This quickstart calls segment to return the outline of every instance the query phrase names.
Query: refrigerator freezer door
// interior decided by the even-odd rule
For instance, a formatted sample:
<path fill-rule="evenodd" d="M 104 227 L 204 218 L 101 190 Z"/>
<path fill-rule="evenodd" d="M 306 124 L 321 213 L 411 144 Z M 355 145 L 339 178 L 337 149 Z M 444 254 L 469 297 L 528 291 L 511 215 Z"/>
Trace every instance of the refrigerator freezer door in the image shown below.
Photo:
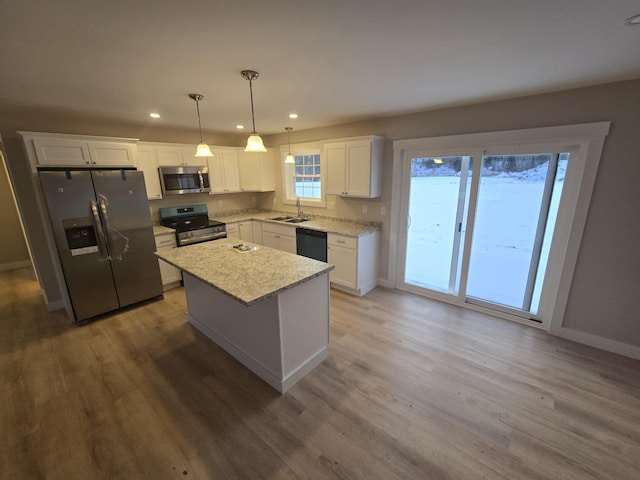
<path fill-rule="evenodd" d="M 158 259 L 154 253 L 156 248 L 148 201 L 142 172 L 126 170 L 91 171 L 101 218 L 106 229 L 112 269 L 120 305 L 124 306 L 161 295 L 163 291 L 159 268 Z"/>
<path fill-rule="evenodd" d="M 90 173 L 86 171 L 48 171 L 39 173 L 40 179 L 48 209 L 57 249 L 74 313 L 78 321 L 118 308 L 119 304 L 113 279 L 110 262 L 101 258 L 98 242 L 101 226 L 94 223 L 91 207 L 91 202 L 96 200 Z"/>

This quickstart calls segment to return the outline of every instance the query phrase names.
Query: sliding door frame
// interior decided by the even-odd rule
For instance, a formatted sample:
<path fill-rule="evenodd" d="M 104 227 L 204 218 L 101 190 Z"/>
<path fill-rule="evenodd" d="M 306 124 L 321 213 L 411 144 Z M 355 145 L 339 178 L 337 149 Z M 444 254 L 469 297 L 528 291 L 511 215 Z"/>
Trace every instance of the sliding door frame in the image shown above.
<path fill-rule="evenodd" d="M 461 155 L 474 156 L 474 164 L 480 164 L 485 151 L 510 151 L 540 153 L 553 144 L 572 154 L 567 170 L 557 217 L 554 239 L 551 245 L 538 314 L 539 324 L 514 315 L 467 302 L 459 293 L 466 290 L 466 277 L 463 272 L 458 295 L 454 296 L 437 292 L 424 293 L 423 289 L 402 288 L 431 298 L 551 331 L 555 331 L 561 328 L 592 192 L 605 138 L 609 131 L 610 121 L 598 123 L 472 134 L 395 141 L 392 189 L 389 285 L 398 289 L 404 281 L 404 269 L 403 260 L 406 256 L 407 219 L 402 217 L 401 212 L 408 211 L 408 192 L 403 190 L 403 178 L 411 173 L 406 171 L 416 154 L 428 157 Z M 465 273 L 468 269 L 471 235 L 467 234 L 465 238 L 465 251 L 462 268 Z M 475 218 L 475 203 L 470 201 L 466 227 L 468 234 Z M 471 198 L 477 198 L 479 175 L 472 174 Z"/>

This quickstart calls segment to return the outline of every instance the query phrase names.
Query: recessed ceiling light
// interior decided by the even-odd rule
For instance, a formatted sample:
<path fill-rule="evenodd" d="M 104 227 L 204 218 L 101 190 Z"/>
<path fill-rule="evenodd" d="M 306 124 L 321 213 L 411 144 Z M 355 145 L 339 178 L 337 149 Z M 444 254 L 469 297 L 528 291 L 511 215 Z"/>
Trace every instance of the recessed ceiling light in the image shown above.
<path fill-rule="evenodd" d="M 625 24 L 623 25 L 640 25 L 640 14 L 636 14 L 638 15 L 635 15 L 626 19 L 623 23 Z"/>
<path fill-rule="evenodd" d="M 240 124 L 239 124 L 235 126 L 237 127 L 235 128 L 240 129 L 244 129 L 244 126 Z"/>
<path fill-rule="evenodd" d="M 148 115 L 152 118 L 156 118 L 154 119 L 160 118 L 160 114 L 156 113 L 150 113 L 150 115 Z"/>
<path fill-rule="evenodd" d="M 298 115 L 295 113 L 291 113 L 290 115 L 289 113 L 289 118 L 294 119 L 298 118 Z"/>

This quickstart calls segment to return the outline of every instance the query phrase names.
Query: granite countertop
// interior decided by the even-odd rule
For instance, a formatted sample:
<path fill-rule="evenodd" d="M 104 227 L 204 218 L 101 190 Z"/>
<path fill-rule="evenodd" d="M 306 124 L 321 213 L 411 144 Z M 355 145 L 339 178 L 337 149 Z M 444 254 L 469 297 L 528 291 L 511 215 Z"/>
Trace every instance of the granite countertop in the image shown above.
<path fill-rule="evenodd" d="M 286 215 L 296 217 L 295 213 L 287 213 L 270 211 L 268 212 L 245 212 L 221 216 L 212 216 L 211 219 L 227 223 L 239 222 L 253 220 L 283 225 L 290 225 L 293 227 L 301 227 L 353 237 L 357 237 L 381 230 L 379 224 L 366 224 L 353 221 L 343 220 L 325 217 L 319 217 L 309 216 L 309 220 L 305 222 L 293 224 L 281 221 L 271 220 L 271 218 L 281 215 Z"/>
<path fill-rule="evenodd" d="M 154 225 L 153 227 L 153 231 L 154 235 L 173 234 L 175 233 L 175 230 L 171 228 L 163 226 L 158 225 Z"/>
<path fill-rule="evenodd" d="M 332 265 L 305 257 L 242 241 L 235 238 L 228 238 L 212 242 L 208 242 L 156 252 L 157 256 L 174 266 L 192 275 L 239 302 L 249 306 L 280 293 L 295 286 L 334 269 Z M 248 252 L 238 253 L 230 247 L 242 243 L 256 248 Z"/>

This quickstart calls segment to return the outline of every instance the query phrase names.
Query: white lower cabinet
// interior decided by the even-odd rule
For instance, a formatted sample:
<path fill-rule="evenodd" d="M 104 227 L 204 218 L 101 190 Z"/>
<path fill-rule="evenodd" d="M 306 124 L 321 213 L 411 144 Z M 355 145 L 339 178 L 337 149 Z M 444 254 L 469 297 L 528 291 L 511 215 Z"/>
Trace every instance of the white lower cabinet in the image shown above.
<path fill-rule="evenodd" d="M 247 221 L 226 223 L 226 228 L 227 236 L 240 239 L 244 241 L 255 242 L 253 232 L 253 220 Z"/>
<path fill-rule="evenodd" d="M 296 254 L 297 250 L 296 243 L 296 228 L 292 226 L 275 224 L 268 222 L 264 222 L 262 225 L 262 245 L 291 253 Z"/>
<path fill-rule="evenodd" d="M 337 235 L 328 235 L 327 257 L 328 263 L 335 265 L 335 269 L 330 272 L 330 279 L 331 283 L 341 285 L 355 290 L 357 287 L 357 269 L 358 265 L 357 258 L 357 240 Z M 352 239 L 354 245 L 351 246 Z"/>
<path fill-rule="evenodd" d="M 350 237 L 329 233 L 327 241 L 327 256 L 328 262 L 336 267 L 330 273 L 330 281 L 332 286 L 360 296 L 364 295 L 377 286 L 379 238 L 379 232 L 376 231 L 359 237 Z"/>
<path fill-rule="evenodd" d="M 253 242 L 261 245 L 263 244 L 262 229 L 262 222 L 253 220 L 251 223 L 252 225 Z"/>
<path fill-rule="evenodd" d="M 180 270 L 162 260 L 158 259 L 162 281 L 163 289 L 166 290 L 179 286 L 182 279 Z M 166 250 L 176 248 L 176 239 L 174 233 L 163 233 L 155 236 L 156 245 L 157 251 Z"/>
<path fill-rule="evenodd" d="M 240 239 L 245 241 L 254 242 L 252 225 L 253 221 L 249 220 L 250 221 L 239 222 L 238 226 L 240 235 Z"/>
<path fill-rule="evenodd" d="M 238 223 L 237 222 L 234 222 L 230 223 L 226 223 L 225 227 L 226 229 L 227 237 L 240 238 Z"/>

